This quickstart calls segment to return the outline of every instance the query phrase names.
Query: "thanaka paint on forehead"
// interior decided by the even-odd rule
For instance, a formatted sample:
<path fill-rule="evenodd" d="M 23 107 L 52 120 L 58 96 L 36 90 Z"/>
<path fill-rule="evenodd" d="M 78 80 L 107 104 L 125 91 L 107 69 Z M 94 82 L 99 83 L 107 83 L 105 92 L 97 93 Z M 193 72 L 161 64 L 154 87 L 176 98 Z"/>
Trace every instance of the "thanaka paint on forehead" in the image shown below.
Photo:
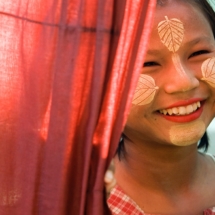
<path fill-rule="evenodd" d="M 175 18 L 169 20 L 167 16 L 165 16 L 165 20 L 159 22 L 158 27 L 158 33 L 160 37 L 161 41 L 168 49 L 170 51 L 174 53 L 176 53 L 180 47 L 184 37 L 184 28 L 183 24 L 180 20 Z"/>
<path fill-rule="evenodd" d="M 205 81 L 211 86 L 215 88 L 215 57 L 211 57 L 213 58 L 210 58 L 204 61 L 201 68 L 203 77 L 201 80 Z"/>
<path fill-rule="evenodd" d="M 158 27 L 158 32 L 161 42 L 167 47 L 169 51 L 173 53 L 171 57 L 176 70 L 180 76 L 186 76 L 186 73 L 182 65 L 178 54 L 176 53 L 179 49 L 182 43 L 184 36 L 184 26 L 182 22 L 178 19 L 174 18 L 170 19 L 169 20 L 167 16 L 165 16 L 165 20 L 159 22 Z M 182 89 L 182 91 L 185 91 L 189 89 L 187 89 Z"/>
<path fill-rule="evenodd" d="M 145 105 L 151 103 L 154 98 L 156 91 L 158 88 L 155 84 L 155 83 L 154 79 L 150 76 L 149 75 L 141 74 L 139 78 L 137 86 L 135 90 L 134 96 L 132 102 L 132 104 L 137 105 Z"/>

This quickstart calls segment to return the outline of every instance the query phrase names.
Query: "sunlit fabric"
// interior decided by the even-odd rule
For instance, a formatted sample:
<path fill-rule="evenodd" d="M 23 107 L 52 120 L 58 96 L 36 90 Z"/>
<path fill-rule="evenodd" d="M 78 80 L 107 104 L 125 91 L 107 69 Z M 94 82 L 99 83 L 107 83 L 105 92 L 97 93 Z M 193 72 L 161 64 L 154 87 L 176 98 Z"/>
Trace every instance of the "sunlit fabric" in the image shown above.
<path fill-rule="evenodd" d="M 94 215 L 109 214 L 106 205 L 103 181 L 103 176 L 111 158 L 115 152 L 122 129 L 124 125 L 138 77 L 144 60 L 144 56 L 155 4 L 155 0 L 9 0 L 0 0 L 0 141 L 0 215 L 81 215 L 85 214 Z"/>

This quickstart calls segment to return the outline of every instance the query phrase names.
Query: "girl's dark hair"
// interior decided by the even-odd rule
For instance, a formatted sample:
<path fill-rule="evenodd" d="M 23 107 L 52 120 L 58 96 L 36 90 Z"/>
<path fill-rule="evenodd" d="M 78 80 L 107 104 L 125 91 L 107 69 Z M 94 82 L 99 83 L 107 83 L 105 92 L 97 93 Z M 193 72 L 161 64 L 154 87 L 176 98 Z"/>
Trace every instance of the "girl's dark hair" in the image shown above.
<path fill-rule="evenodd" d="M 208 132 L 205 132 L 198 145 L 198 149 L 202 149 L 206 152 L 209 146 L 209 139 L 207 133 Z"/>
<path fill-rule="evenodd" d="M 122 133 L 119 143 L 117 149 L 116 153 L 118 156 L 119 160 L 121 160 L 121 159 L 125 154 L 125 150 L 124 141 L 125 135 Z"/>
<path fill-rule="evenodd" d="M 187 2 L 195 2 L 196 4 L 202 11 L 209 22 L 212 29 L 212 31 L 215 39 L 215 13 L 213 9 L 210 4 L 209 4 L 207 0 L 190 0 Z"/>
<path fill-rule="evenodd" d="M 215 13 L 211 6 L 208 2 L 207 0 L 175 0 L 178 1 L 183 1 L 187 3 L 194 4 L 201 9 L 201 10 L 207 19 L 211 27 L 214 37 L 215 39 Z M 209 146 L 209 141 L 207 133 L 205 132 L 198 145 L 198 149 L 202 149 L 206 152 Z M 122 157 L 126 152 L 125 153 L 124 140 L 125 136 L 123 133 L 121 136 L 117 150 L 116 154 L 117 153 L 119 157 L 120 160 Z M 157 0 L 157 5 L 161 6 L 165 6 L 168 2 L 168 0 Z"/>

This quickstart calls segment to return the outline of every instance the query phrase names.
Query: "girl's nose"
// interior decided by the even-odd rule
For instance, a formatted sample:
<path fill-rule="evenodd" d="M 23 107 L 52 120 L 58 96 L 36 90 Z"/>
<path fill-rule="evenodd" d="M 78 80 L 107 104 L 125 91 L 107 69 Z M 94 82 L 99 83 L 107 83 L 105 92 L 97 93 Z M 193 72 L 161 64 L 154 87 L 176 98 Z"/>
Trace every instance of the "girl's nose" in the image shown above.
<path fill-rule="evenodd" d="M 195 75 L 195 73 L 181 64 L 180 61 L 178 64 L 173 62 L 173 63 L 170 67 L 168 73 L 167 72 L 168 76 L 166 78 L 166 83 L 164 87 L 165 92 L 170 94 L 175 93 L 190 91 L 191 90 L 198 87 L 199 85 L 199 81 Z"/>

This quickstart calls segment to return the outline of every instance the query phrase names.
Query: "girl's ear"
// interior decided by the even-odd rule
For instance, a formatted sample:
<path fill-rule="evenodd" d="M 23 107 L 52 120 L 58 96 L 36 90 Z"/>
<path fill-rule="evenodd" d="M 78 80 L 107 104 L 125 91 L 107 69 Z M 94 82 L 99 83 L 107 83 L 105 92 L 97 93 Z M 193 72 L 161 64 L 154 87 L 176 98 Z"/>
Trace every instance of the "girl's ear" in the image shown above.
<path fill-rule="evenodd" d="M 108 200 L 108 198 L 110 194 L 111 189 L 116 185 L 116 180 L 114 176 L 115 169 L 114 162 L 112 159 L 110 166 L 109 166 L 107 171 L 106 172 L 104 177 L 104 181 L 106 192 L 106 197 Z"/>

